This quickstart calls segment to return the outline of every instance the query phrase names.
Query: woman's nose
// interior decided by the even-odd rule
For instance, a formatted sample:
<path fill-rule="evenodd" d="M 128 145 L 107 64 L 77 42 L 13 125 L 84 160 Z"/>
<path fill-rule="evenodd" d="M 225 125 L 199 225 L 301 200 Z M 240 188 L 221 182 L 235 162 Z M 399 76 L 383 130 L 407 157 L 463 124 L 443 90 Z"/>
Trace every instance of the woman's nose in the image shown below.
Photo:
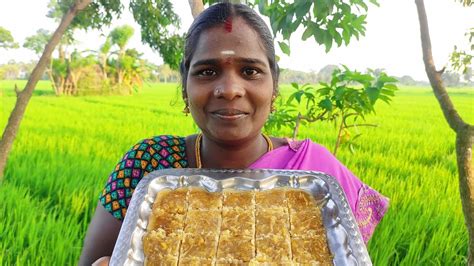
<path fill-rule="evenodd" d="M 245 96 L 245 90 L 244 85 L 241 79 L 237 74 L 233 73 L 225 73 L 221 78 L 214 91 L 214 96 L 218 98 L 222 98 L 228 100 L 232 100 L 235 98 L 239 98 Z"/>

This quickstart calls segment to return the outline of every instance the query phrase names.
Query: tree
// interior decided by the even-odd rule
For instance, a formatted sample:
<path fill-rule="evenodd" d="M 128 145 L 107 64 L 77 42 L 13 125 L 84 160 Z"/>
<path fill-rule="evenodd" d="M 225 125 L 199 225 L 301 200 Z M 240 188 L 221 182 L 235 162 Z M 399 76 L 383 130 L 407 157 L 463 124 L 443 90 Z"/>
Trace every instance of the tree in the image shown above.
<path fill-rule="evenodd" d="M 412 77 L 408 75 L 405 75 L 399 78 L 396 78 L 399 80 L 399 84 L 401 84 L 407 86 L 412 86 L 417 84 L 416 80 Z"/>
<path fill-rule="evenodd" d="M 6 166 L 7 159 L 24 113 L 33 91 L 40 77 L 45 70 L 50 60 L 52 52 L 58 44 L 68 28 L 73 29 L 79 28 L 84 29 L 98 29 L 105 25 L 109 25 L 114 17 L 119 16 L 124 8 L 120 0 L 100 0 L 96 1 L 88 0 L 58 0 L 50 2 L 48 16 L 56 19 L 60 22 L 58 27 L 47 44 L 39 61 L 32 73 L 23 91 L 18 93 L 17 101 L 4 130 L 0 144 L 0 181 L 3 180 L 4 170 Z M 132 0 L 129 6 L 133 14 L 136 21 L 141 25 L 142 40 L 160 53 L 165 61 L 174 69 L 178 69 L 179 63 L 183 50 L 183 44 L 184 36 L 175 33 L 174 30 L 179 28 L 180 23 L 179 18 L 173 11 L 171 2 L 168 0 L 158 0 L 154 1 L 146 0 Z"/>
<path fill-rule="evenodd" d="M 472 78 L 474 74 L 474 70 L 470 67 L 467 67 L 465 73 L 463 75 L 464 80 L 468 83 L 472 81 Z"/>
<path fill-rule="evenodd" d="M 20 65 L 14 61 L 9 61 L 7 64 L 3 65 L 0 66 L 0 79 L 15 79 L 19 76 L 20 72 Z"/>
<path fill-rule="evenodd" d="M 30 36 L 26 38 L 23 47 L 29 49 L 33 51 L 37 54 L 41 54 L 51 38 L 51 34 L 48 30 L 42 29 L 38 29 L 35 35 Z"/>
<path fill-rule="evenodd" d="M 456 152 L 460 191 L 461 202 L 469 238 L 468 251 L 468 265 L 474 265 L 474 170 L 472 158 L 472 150 L 474 143 L 474 126 L 464 121 L 457 111 L 450 98 L 442 79 L 443 70 L 437 71 L 432 53 L 431 41 L 429 31 L 427 16 L 423 0 L 415 0 L 419 19 L 424 64 L 427 75 L 436 98 L 447 122 L 450 127 L 456 134 Z M 469 0 L 461 0 L 468 7 L 474 3 Z"/>
<path fill-rule="evenodd" d="M 125 68 L 126 64 L 129 68 L 132 59 L 128 56 L 127 58 L 125 55 L 125 48 L 128 42 L 134 33 L 134 29 L 128 25 L 118 27 L 114 28 L 109 35 L 110 40 L 112 45 L 116 45 L 119 47 L 118 58 L 115 63 L 117 78 L 117 83 L 119 87 L 122 85 L 125 72 Z"/>
<path fill-rule="evenodd" d="M 445 85 L 449 87 L 455 87 L 459 86 L 461 79 L 460 75 L 458 73 L 451 71 L 445 71 L 441 74 L 441 78 Z"/>
<path fill-rule="evenodd" d="M 120 1 L 113 0 L 106 2 L 95 2 L 91 4 L 92 0 L 66 0 L 61 2 L 61 8 L 64 8 L 64 15 L 58 27 L 45 47 L 42 55 L 32 73 L 25 87 L 22 91 L 17 91 L 17 100 L 13 110 L 10 115 L 2 136 L 0 143 L 0 182 L 3 180 L 4 170 L 6 166 L 8 156 L 17 133 L 27 105 L 31 97 L 35 87 L 50 60 L 52 52 L 60 41 L 67 28 L 71 25 L 81 26 L 85 28 L 90 27 L 96 27 L 110 22 L 112 18 L 112 14 L 120 14 Z"/>
<path fill-rule="evenodd" d="M 7 49 L 14 48 L 18 48 L 18 43 L 14 42 L 14 39 L 11 34 L 8 30 L 0 26 L 0 48 Z"/>
<path fill-rule="evenodd" d="M 157 67 L 158 75 L 160 82 L 164 82 L 165 83 L 170 82 L 174 82 L 178 80 L 179 80 L 179 72 L 170 68 L 170 66 L 166 64 L 164 64 Z"/>
<path fill-rule="evenodd" d="M 319 81 L 324 82 L 330 82 L 332 77 L 332 73 L 333 73 L 335 69 L 338 69 L 338 66 L 334 65 L 327 65 L 321 69 L 318 73 L 318 77 Z"/>
<path fill-rule="evenodd" d="M 349 129 L 368 126 L 377 126 L 358 122 L 365 119 L 365 115 L 375 112 L 375 103 L 379 100 L 389 103 L 398 87 L 394 84 L 397 80 L 392 77 L 387 76 L 384 72 L 378 72 L 370 71 L 364 74 L 356 71 L 352 71 L 345 67 L 342 70 L 338 68 L 333 71 L 331 79 L 328 83 L 320 82 L 319 89 L 308 84 L 301 86 L 295 83 L 291 85 L 296 91 L 290 95 L 286 103 L 279 105 L 285 108 L 280 108 L 270 116 L 269 121 L 266 125 L 266 131 L 274 128 L 289 127 L 293 132 L 293 139 L 296 139 L 300 125 L 323 121 L 333 122 L 338 129 L 334 147 L 333 154 L 337 153 L 339 147 L 343 144 L 347 143 L 353 152 L 355 145 L 354 141 L 360 134 L 352 137 Z"/>

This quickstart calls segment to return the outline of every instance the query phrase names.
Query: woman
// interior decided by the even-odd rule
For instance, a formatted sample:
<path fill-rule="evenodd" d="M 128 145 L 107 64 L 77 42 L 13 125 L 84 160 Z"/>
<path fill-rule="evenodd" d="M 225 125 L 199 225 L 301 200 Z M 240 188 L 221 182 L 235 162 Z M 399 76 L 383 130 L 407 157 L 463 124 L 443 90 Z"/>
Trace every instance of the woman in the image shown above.
<path fill-rule="evenodd" d="M 88 264 L 103 256 L 110 256 L 116 240 L 134 188 L 145 174 L 158 169 L 175 167 L 210 168 L 264 168 L 313 170 L 325 172 L 335 177 L 343 187 L 365 240 L 367 241 L 386 210 L 388 204 L 387 199 L 362 183 L 324 148 L 308 140 L 300 142 L 277 138 L 270 138 L 260 132 L 272 108 L 273 102 L 277 94 L 278 70 L 271 33 L 261 18 L 252 10 L 245 5 L 222 3 L 212 6 L 199 15 L 191 26 L 187 35 L 184 58 L 181 65 L 183 96 L 186 105 L 185 112 L 189 112 L 203 133 L 186 137 L 160 136 L 144 140 L 133 147 L 117 165 L 113 173 L 109 176 L 87 234 L 80 264 Z"/>

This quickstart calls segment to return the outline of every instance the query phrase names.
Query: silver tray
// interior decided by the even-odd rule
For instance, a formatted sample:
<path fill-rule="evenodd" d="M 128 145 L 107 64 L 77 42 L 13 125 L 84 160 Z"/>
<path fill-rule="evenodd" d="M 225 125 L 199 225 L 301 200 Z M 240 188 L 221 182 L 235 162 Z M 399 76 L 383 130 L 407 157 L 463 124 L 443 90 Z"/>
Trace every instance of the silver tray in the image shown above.
<path fill-rule="evenodd" d="M 142 247 L 142 238 L 145 233 L 152 204 L 157 192 L 164 188 L 174 188 L 191 186 L 204 188 L 210 192 L 218 192 L 224 189 L 253 190 L 265 190 L 277 187 L 288 187 L 302 189 L 309 192 L 321 204 L 323 220 L 326 231 L 329 247 L 334 257 L 333 261 L 334 265 L 372 265 L 371 261 L 354 217 L 347 202 L 345 195 L 337 181 L 332 177 L 324 173 L 311 171 L 262 169 L 254 170 L 242 170 L 198 169 L 165 169 L 152 172 L 142 179 L 135 190 L 119 235 L 111 258 L 110 265 L 143 265 L 144 259 Z"/>

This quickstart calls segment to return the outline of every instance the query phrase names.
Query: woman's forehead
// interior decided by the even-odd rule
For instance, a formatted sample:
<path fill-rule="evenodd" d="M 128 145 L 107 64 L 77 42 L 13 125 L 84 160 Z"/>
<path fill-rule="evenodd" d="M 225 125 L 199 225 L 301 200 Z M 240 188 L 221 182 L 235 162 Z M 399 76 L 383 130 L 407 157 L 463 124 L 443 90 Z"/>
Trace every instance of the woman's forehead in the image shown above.
<path fill-rule="evenodd" d="M 232 20 L 227 20 L 227 22 L 208 29 L 202 32 L 197 45 L 192 61 L 205 59 L 208 58 L 218 58 L 224 56 L 233 56 L 246 57 L 260 59 L 266 58 L 266 52 L 259 34 L 241 18 L 236 18 Z M 232 26 L 227 25 L 232 22 Z"/>

